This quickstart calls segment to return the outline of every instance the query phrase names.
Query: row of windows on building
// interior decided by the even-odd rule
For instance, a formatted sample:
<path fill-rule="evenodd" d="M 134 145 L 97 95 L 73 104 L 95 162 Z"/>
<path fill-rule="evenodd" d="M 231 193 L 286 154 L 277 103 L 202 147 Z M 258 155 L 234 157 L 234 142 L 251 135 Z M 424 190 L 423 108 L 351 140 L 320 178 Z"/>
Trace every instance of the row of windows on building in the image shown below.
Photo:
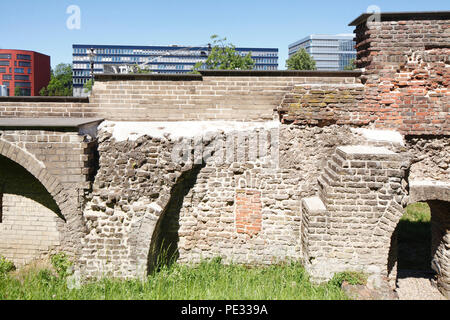
<path fill-rule="evenodd" d="M 31 83 L 29 82 L 16 82 L 14 83 L 15 87 L 24 88 L 31 88 Z M 8 81 L 3 81 L 3 85 L 4 85 L 9 88 L 10 86 L 10 82 Z"/>
<path fill-rule="evenodd" d="M 31 62 L 19 61 L 14 61 L 14 66 L 27 67 L 31 67 Z M 10 66 L 10 61 L 6 60 L 0 60 L 0 66 Z"/>
<path fill-rule="evenodd" d="M 31 81 L 30 80 L 30 76 L 26 75 L 14 75 L 14 79 L 17 80 Z M 2 75 L 2 80 L 12 80 L 13 78 L 13 76 L 9 74 L 5 74 L 7 75 Z"/>
<path fill-rule="evenodd" d="M 163 70 L 180 70 L 189 71 L 193 69 L 193 65 L 181 65 L 179 64 L 175 65 L 155 64 L 151 64 L 147 66 L 150 70 L 156 71 Z M 74 65 L 74 69 L 73 74 L 74 77 L 88 77 L 91 75 L 90 70 L 88 65 Z M 253 70 L 277 70 L 276 66 L 256 65 Z M 94 73 L 101 73 L 105 66 L 100 64 L 94 64 Z M 75 70 L 77 69 L 86 69 L 84 70 Z"/>
<path fill-rule="evenodd" d="M 14 68 L 14 73 L 24 74 L 26 73 L 31 74 L 31 69 L 18 68 Z M 12 68 L 0 67 L 0 73 L 12 73 Z"/>
<path fill-rule="evenodd" d="M 122 55 L 158 55 L 166 54 L 171 51 L 177 55 L 201 55 L 205 53 L 205 48 L 201 50 L 190 50 L 187 48 L 179 47 L 173 47 L 169 49 L 132 49 L 110 48 L 94 48 L 96 54 L 99 55 L 107 54 Z M 273 52 L 257 51 L 252 51 L 252 56 L 272 57 L 276 57 L 277 53 Z M 88 54 L 88 48 L 74 48 L 73 51 L 74 54 Z M 248 54 L 249 51 L 244 51 L 237 49 L 238 52 L 244 55 Z"/>
<path fill-rule="evenodd" d="M 111 57 L 99 56 L 94 56 L 94 62 L 114 62 L 121 63 L 119 62 L 126 63 L 142 63 L 147 62 L 149 58 L 145 57 L 121 57 L 115 56 Z M 155 57 L 155 62 L 162 62 L 185 63 L 196 63 L 206 60 L 201 58 L 187 57 Z M 255 63 L 276 64 L 278 59 L 260 58 L 252 58 L 254 59 Z M 74 56 L 73 59 L 74 62 L 89 61 L 89 56 Z"/>
<path fill-rule="evenodd" d="M 73 80 L 73 84 L 76 85 L 82 85 L 89 81 L 91 79 L 87 78 L 74 78 Z"/>
<path fill-rule="evenodd" d="M 130 57 L 124 57 L 114 56 L 110 57 L 100 56 L 95 56 L 93 60 L 96 62 L 114 62 L 121 63 L 119 62 L 126 63 L 143 63 L 148 61 L 150 59 L 147 57 L 136 57 L 138 56 Z M 181 61 L 185 63 L 195 63 L 200 61 L 204 61 L 204 59 L 199 58 L 175 57 L 157 57 L 153 58 L 158 62 L 179 62 Z M 88 56 L 73 56 L 73 61 L 75 62 L 86 61 L 90 61 Z"/>
<path fill-rule="evenodd" d="M 295 45 L 289 48 L 289 52 L 290 54 L 297 51 L 301 48 L 305 48 L 308 52 L 312 53 L 317 52 L 324 52 L 355 51 L 355 47 L 356 43 L 354 40 L 318 40 L 314 39 L 312 40 L 308 40 L 301 43 Z"/>
<path fill-rule="evenodd" d="M 31 60 L 31 55 L 17 54 L 16 55 L 16 59 L 19 60 Z M 12 58 L 12 54 L 0 54 L 0 59 L 7 59 L 11 60 Z"/>

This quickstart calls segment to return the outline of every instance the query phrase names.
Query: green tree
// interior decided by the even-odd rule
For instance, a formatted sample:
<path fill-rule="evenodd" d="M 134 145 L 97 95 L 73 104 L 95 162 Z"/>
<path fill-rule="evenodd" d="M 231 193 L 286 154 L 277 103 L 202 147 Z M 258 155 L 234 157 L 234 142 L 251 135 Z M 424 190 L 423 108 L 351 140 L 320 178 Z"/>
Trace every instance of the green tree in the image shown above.
<path fill-rule="evenodd" d="M 355 63 L 355 59 L 351 59 L 348 65 L 344 67 L 344 70 L 355 70 L 357 68 Z"/>
<path fill-rule="evenodd" d="M 14 94 L 14 96 L 22 96 L 22 93 L 20 88 L 19 87 L 15 87 Z"/>
<path fill-rule="evenodd" d="M 211 36 L 211 40 L 213 40 L 213 44 L 209 55 L 205 62 L 200 62 L 196 63 L 192 72 L 197 73 L 203 67 L 210 70 L 253 70 L 255 63 L 251 56 L 251 52 L 244 56 L 240 55 L 236 50 L 235 46 L 230 43 L 226 43 L 226 38 L 221 39 L 216 35 Z"/>
<path fill-rule="evenodd" d="M 137 64 L 132 67 L 132 73 L 141 74 L 148 74 L 152 73 L 148 66 L 141 67 Z"/>
<path fill-rule="evenodd" d="M 299 50 L 292 56 L 286 61 L 286 66 L 288 70 L 316 70 L 316 63 L 310 55 L 308 54 L 304 48 L 302 48 Z"/>
<path fill-rule="evenodd" d="M 42 88 L 40 91 L 41 96 L 73 96 L 73 73 L 71 64 L 67 64 L 61 63 L 56 66 L 54 70 L 51 71 L 51 79 L 47 87 Z"/>
<path fill-rule="evenodd" d="M 87 93 L 92 91 L 93 82 L 91 78 L 90 80 L 89 80 L 84 84 L 83 89 L 84 87 L 84 92 Z"/>

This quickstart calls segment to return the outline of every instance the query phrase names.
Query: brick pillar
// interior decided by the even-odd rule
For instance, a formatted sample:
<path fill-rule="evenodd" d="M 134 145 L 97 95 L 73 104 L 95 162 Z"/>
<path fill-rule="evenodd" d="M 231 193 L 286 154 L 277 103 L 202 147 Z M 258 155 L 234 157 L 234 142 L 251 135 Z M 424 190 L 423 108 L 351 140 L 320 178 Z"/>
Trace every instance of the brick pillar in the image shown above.
<path fill-rule="evenodd" d="M 392 236 L 397 224 L 403 213 L 403 204 L 406 193 L 402 186 L 402 179 L 409 164 L 400 155 L 381 147 L 359 146 L 337 147 L 336 152 L 328 162 L 319 180 L 320 191 L 319 196 L 314 199 L 303 199 L 302 211 L 304 224 L 303 241 L 306 268 L 315 281 L 328 280 L 334 273 L 342 271 L 362 271 L 379 276 L 388 277 L 389 269 L 388 263 Z"/>

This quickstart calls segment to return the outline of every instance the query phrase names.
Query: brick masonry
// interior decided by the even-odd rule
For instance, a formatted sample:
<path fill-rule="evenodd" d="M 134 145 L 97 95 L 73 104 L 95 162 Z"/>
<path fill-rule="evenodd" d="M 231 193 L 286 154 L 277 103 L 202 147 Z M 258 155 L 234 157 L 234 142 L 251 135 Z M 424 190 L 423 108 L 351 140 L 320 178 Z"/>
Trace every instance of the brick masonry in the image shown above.
<path fill-rule="evenodd" d="M 246 234 L 252 237 L 257 235 L 261 231 L 262 217 L 262 211 L 261 194 L 259 191 L 249 190 L 236 190 L 236 214 L 235 212 L 236 217 L 235 221 L 236 225 L 236 232 Z"/>
<path fill-rule="evenodd" d="M 418 15 L 398 21 L 365 22 L 356 26 L 357 45 L 358 57 L 356 62 L 358 67 L 365 68 L 362 78 L 365 88 L 365 98 L 360 105 L 360 111 L 365 118 L 367 123 L 375 123 L 377 127 L 390 128 L 395 129 L 405 134 L 417 135 L 422 134 L 450 134 L 450 115 L 449 111 L 450 93 L 448 89 L 450 77 L 449 59 L 450 49 L 450 37 L 448 20 L 423 19 Z"/>
<path fill-rule="evenodd" d="M 84 223 L 82 214 L 85 192 L 89 191 L 95 170 L 95 158 L 96 140 L 86 140 L 87 136 L 74 132 L 34 130 L 21 130 L 0 130 L 0 157 L 9 161 L 2 165 L 2 175 L 6 174 L 18 164 L 28 174 L 27 178 L 3 178 L 2 182 L 6 191 L 12 185 L 20 183 L 24 186 L 31 185 L 40 190 L 40 195 L 47 195 L 53 202 L 53 206 L 50 211 L 44 205 L 37 203 L 33 204 L 34 199 L 29 191 L 24 194 L 16 190 L 14 196 L 4 193 L 3 204 L 3 217 L 7 212 L 9 221 L 13 221 L 11 215 L 17 215 L 23 217 L 20 223 L 26 223 L 24 218 L 33 219 L 42 214 L 41 218 L 50 223 L 47 227 L 54 231 L 54 227 L 49 220 L 51 216 L 58 221 L 58 230 L 60 242 L 57 246 L 72 256 L 78 257 L 84 230 Z M 20 199 L 24 210 L 12 209 L 12 203 L 18 204 Z M 17 257 L 17 263 L 21 264 L 30 260 L 31 256 L 25 258 Z M 35 184 L 31 184 L 25 180 L 32 180 L 31 176 L 35 178 Z M 34 258 L 40 258 L 37 250 Z M 28 245 L 24 241 L 24 246 Z M 59 219 L 55 216 L 60 215 Z"/>
<path fill-rule="evenodd" d="M 97 139 L 80 131 L 28 128 L 0 129 L 1 181 L 6 182 L 2 193 L 1 252 L 22 264 L 55 250 L 71 252 L 86 277 L 109 275 L 125 278 L 145 276 L 154 266 L 158 255 L 164 250 L 182 263 L 194 263 L 221 255 L 224 261 L 255 265 L 302 260 L 314 279 L 327 280 L 337 271 L 360 270 L 392 280 L 396 272 L 395 229 L 405 206 L 412 198 L 430 202 L 432 210 L 434 268 L 439 275 L 439 287 L 448 294 L 448 236 L 447 231 L 448 188 L 412 187 L 411 179 L 449 181 L 448 142 L 449 131 L 448 92 L 448 20 L 428 19 L 358 23 L 356 30 L 358 42 L 358 65 L 365 70 L 351 73 L 290 72 L 268 73 L 218 72 L 194 76 L 99 76 L 89 102 L 79 101 L 0 99 L 0 118 L 49 117 L 101 117 L 114 121 L 102 126 Z M 235 131 L 211 130 L 193 138 L 188 131 L 176 138 L 167 131 L 162 136 L 150 133 L 137 137 L 132 128 L 123 141 L 112 134 L 120 121 L 140 121 L 205 120 L 213 130 L 217 120 L 237 120 L 241 124 Z M 356 126 L 397 130 L 407 137 L 405 144 L 381 140 L 369 141 L 354 130 Z M 252 145 L 251 141 L 260 141 L 263 136 L 276 138 L 277 166 L 267 164 L 267 154 L 253 156 L 255 150 L 266 150 L 268 145 Z M 174 161 L 174 149 L 183 141 L 189 143 L 188 159 Z M 225 162 L 216 161 L 231 151 L 232 157 Z M 19 172 L 22 178 L 14 180 L 8 173 Z M 278 125 L 269 130 L 265 125 L 275 120 Z M 250 123 L 262 123 L 261 127 L 251 129 Z M 12 181 L 20 182 L 24 187 L 19 189 Z M 234 158 L 241 146 L 244 151 Z"/>

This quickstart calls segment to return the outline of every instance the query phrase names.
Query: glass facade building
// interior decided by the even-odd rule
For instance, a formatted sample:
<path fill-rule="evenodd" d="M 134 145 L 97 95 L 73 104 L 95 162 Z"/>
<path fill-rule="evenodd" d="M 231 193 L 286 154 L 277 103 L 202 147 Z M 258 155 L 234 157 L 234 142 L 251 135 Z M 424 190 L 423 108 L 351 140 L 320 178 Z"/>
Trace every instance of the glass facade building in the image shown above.
<path fill-rule="evenodd" d="M 147 63 L 147 67 L 153 72 L 158 73 L 175 74 L 179 74 L 191 72 L 195 64 L 200 61 L 206 61 L 208 54 L 208 47 L 166 46 L 119 46 L 97 45 L 85 45 L 73 44 L 73 78 L 74 96 L 80 96 L 84 95 L 83 85 L 90 79 L 90 62 L 88 53 L 90 48 L 95 49 L 94 64 L 94 73 L 103 73 L 105 69 L 105 65 L 121 65 L 140 64 Z M 236 51 L 243 56 L 251 52 L 252 58 L 255 62 L 255 70 L 278 70 L 278 48 L 236 48 Z"/>
<path fill-rule="evenodd" d="M 350 64 L 351 60 L 356 58 L 356 51 L 355 47 L 356 43 L 354 34 L 339 34 L 337 35 L 311 35 L 289 45 L 289 57 L 296 53 L 299 49 L 304 48 L 312 57 L 316 62 L 317 70 L 328 70 L 333 71 L 344 70 L 345 67 Z"/>

